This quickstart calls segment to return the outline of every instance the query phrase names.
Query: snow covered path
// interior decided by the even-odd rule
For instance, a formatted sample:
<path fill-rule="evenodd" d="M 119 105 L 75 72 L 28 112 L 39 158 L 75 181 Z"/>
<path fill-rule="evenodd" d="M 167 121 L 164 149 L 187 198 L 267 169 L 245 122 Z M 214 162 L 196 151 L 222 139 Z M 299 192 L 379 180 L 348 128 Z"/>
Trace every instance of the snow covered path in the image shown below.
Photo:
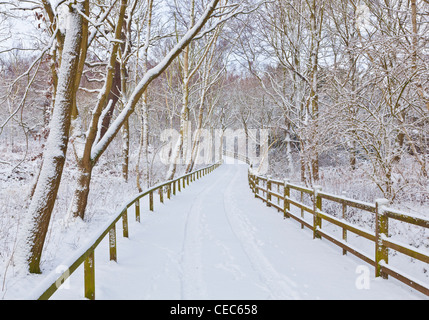
<path fill-rule="evenodd" d="M 109 262 L 107 240 L 102 243 L 96 251 L 96 299 L 227 299 L 248 300 L 271 299 L 422 299 L 421 295 L 393 280 L 374 279 L 373 270 L 369 265 L 370 289 L 357 289 L 356 282 L 363 274 L 358 272 L 363 262 L 351 256 L 343 256 L 341 249 L 324 240 L 313 240 L 310 230 L 302 230 L 299 224 L 292 220 L 284 220 L 281 214 L 254 198 L 247 184 L 247 165 L 223 165 L 207 176 L 192 183 L 170 200 L 165 200 L 164 204 L 155 203 L 155 212 L 147 212 L 148 205 L 142 201 L 142 215 L 140 224 L 132 221 L 130 213 L 130 238 L 121 238 L 121 230 L 117 230 L 118 240 L 118 262 Z M 63 289 L 56 292 L 51 299 L 83 299 L 83 270 L 77 270 Z"/>

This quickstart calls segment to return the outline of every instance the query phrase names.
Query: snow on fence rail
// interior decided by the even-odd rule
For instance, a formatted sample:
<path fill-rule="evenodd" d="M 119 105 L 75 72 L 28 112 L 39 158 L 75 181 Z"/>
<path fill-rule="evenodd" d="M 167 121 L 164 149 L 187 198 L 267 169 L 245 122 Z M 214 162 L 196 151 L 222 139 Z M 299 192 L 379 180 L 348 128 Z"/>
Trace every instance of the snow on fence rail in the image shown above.
<path fill-rule="evenodd" d="M 107 234 L 109 234 L 109 246 L 110 260 L 117 261 L 116 234 L 116 224 L 122 217 L 123 231 L 123 237 L 128 238 L 128 208 L 135 204 L 135 213 L 136 221 L 140 223 L 140 199 L 148 195 L 149 197 L 149 210 L 154 212 L 153 194 L 158 191 L 160 202 L 164 202 L 164 188 L 166 189 L 167 197 L 170 200 L 171 194 L 175 195 L 176 191 L 180 191 L 192 182 L 211 172 L 222 164 L 222 160 L 215 164 L 195 171 L 175 179 L 164 182 L 153 187 L 139 194 L 125 205 L 118 215 L 108 222 L 106 227 L 102 229 L 103 231 L 87 242 L 84 247 L 62 265 L 69 266 L 59 277 L 57 272 L 53 272 L 47 276 L 43 282 L 33 291 L 29 298 L 31 299 L 46 300 L 50 298 L 73 272 L 83 263 L 84 265 L 84 294 L 86 299 L 95 300 L 95 263 L 94 251 Z"/>
<path fill-rule="evenodd" d="M 248 178 L 249 185 L 256 198 L 263 200 L 269 207 L 273 207 L 284 213 L 284 218 L 292 218 L 301 223 L 302 228 L 306 227 L 313 230 L 313 238 L 324 238 L 343 248 L 343 254 L 349 252 L 375 267 L 376 276 L 386 279 L 389 275 L 408 285 L 422 293 L 429 296 L 429 287 L 420 281 L 389 265 L 389 248 L 426 263 L 429 263 L 429 257 L 428 252 L 391 239 L 388 235 L 388 220 L 393 219 L 429 229 L 429 220 L 421 216 L 406 214 L 396 210 L 386 207 L 387 199 L 377 199 L 374 204 L 355 200 L 322 192 L 320 187 L 308 188 L 292 184 L 288 180 L 282 181 L 274 180 L 269 177 L 257 176 L 249 167 Z M 369 231 L 345 220 L 348 206 L 375 214 L 375 232 Z M 373 259 L 362 251 L 350 245 L 347 241 L 348 231 L 374 242 L 375 254 Z M 334 201 L 342 206 L 342 218 L 338 218 L 332 215 L 322 211 L 322 200 Z M 342 228 L 342 240 L 322 228 L 322 219 Z M 300 200 L 292 199 L 291 190 L 298 191 L 301 195 Z M 305 211 L 313 215 L 313 224 L 304 218 Z M 308 194 L 311 198 L 312 206 L 304 203 L 304 194 Z M 300 217 L 291 211 L 292 205 L 301 210 Z M 272 197 L 277 198 L 277 202 L 273 201 Z M 277 191 L 272 187 L 276 185 Z"/>

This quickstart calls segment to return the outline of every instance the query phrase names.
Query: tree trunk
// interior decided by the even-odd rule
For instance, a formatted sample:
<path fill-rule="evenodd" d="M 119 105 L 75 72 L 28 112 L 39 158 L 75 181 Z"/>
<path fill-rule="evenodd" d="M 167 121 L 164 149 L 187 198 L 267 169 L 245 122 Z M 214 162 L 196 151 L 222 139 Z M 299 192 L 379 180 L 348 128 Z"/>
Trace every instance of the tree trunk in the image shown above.
<path fill-rule="evenodd" d="M 311 121 L 310 125 L 313 126 L 310 137 L 313 143 L 313 147 L 311 151 L 311 161 L 310 165 L 312 170 L 312 177 L 313 181 L 319 181 L 319 153 L 317 141 L 321 141 L 318 137 L 319 115 L 319 103 L 318 80 L 318 60 L 320 41 L 320 27 L 321 21 L 317 21 L 322 19 L 321 9 L 317 6 L 322 6 L 322 4 L 318 4 L 316 0 L 313 0 L 310 9 L 310 27 L 311 31 L 310 56 L 310 73 L 309 77 L 310 85 L 310 93 Z"/>
<path fill-rule="evenodd" d="M 140 172 L 142 166 L 143 174 L 143 184 L 146 188 L 150 186 L 149 163 L 149 123 L 148 119 L 149 115 L 149 109 L 147 97 L 147 92 L 145 92 L 143 96 L 143 103 L 141 111 L 142 113 L 140 117 L 141 121 L 141 132 L 139 146 L 138 157 L 136 167 L 136 182 L 139 192 L 143 191 Z M 143 163 L 140 167 L 140 159 L 143 152 Z"/>
<path fill-rule="evenodd" d="M 77 183 L 71 203 L 69 217 L 78 217 L 84 220 L 84 213 L 88 202 L 88 198 L 90 190 L 90 184 L 92 173 L 93 168 L 90 162 L 86 161 L 80 161 L 78 165 L 78 169 L 79 175 L 78 173 Z"/>
<path fill-rule="evenodd" d="M 114 72 L 112 87 L 107 99 L 107 104 L 111 103 L 109 109 L 102 120 L 102 126 L 100 129 L 100 133 L 99 140 L 103 137 L 107 130 L 110 124 L 115 108 L 120 96 L 121 92 L 121 72 L 120 63 L 116 61 L 115 64 L 115 74 Z"/>
<path fill-rule="evenodd" d="M 288 120 L 287 126 L 287 130 L 285 139 L 286 145 L 286 156 L 288 163 L 287 169 L 288 171 L 288 175 L 289 177 L 293 174 L 294 170 L 293 158 L 292 151 L 292 147 L 291 128 L 291 124 Z"/>
<path fill-rule="evenodd" d="M 177 164 L 180 158 L 180 153 L 182 153 L 183 164 L 186 164 L 188 151 L 188 139 L 187 139 L 189 132 L 188 128 L 189 124 L 189 69 L 189 52 L 190 48 L 188 45 L 183 51 L 183 72 L 182 95 L 181 125 L 180 128 L 180 136 L 173 151 L 172 161 L 170 161 L 170 167 L 167 173 L 167 180 L 171 180 L 174 178 L 177 168 Z"/>
<path fill-rule="evenodd" d="M 82 39 L 82 31 L 83 21 L 82 17 L 75 8 L 70 7 L 67 23 L 62 60 L 58 80 L 58 85 L 55 99 L 55 103 L 50 126 L 50 133 L 47 141 L 46 150 L 40 175 L 29 210 L 28 216 L 29 222 L 23 225 L 25 235 L 23 247 L 28 264 L 30 273 L 40 273 L 40 261 L 45 239 L 60 183 L 66 156 L 71 118 L 71 111 L 74 103 L 75 95 L 75 83 L 78 76 L 80 76 L 77 71 L 79 62 L 79 56 Z M 81 3 L 76 5 L 83 11 L 83 4 Z"/>
<path fill-rule="evenodd" d="M 205 88 L 204 86 L 203 91 L 200 98 L 200 102 L 199 109 L 197 126 L 196 130 L 196 134 L 195 134 L 190 157 L 189 162 L 187 165 L 186 173 L 190 173 L 193 169 L 195 164 L 195 162 L 198 156 L 200 140 L 201 136 L 201 132 L 203 125 L 203 120 L 205 97 L 207 92 L 206 88 L 207 84 L 206 78 L 204 81 Z"/>
<path fill-rule="evenodd" d="M 129 157 L 129 122 L 130 121 L 126 120 L 122 128 L 122 140 L 123 138 L 122 147 L 122 176 L 126 183 L 128 181 L 128 177 Z"/>
<path fill-rule="evenodd" d="M 91 118 L 89 128 L 83 139 L 81 149 L 76 155 L 78 164 L 78 173 L 77 182 L 69 212 L 69 216 L 84 218 L 90 186 L 91 173 L 96 161 L 91 156 L 92 148 L 97 139 L 102 140 L 107 131 L 107 127 L 103 125 L 99 129 L 99 124 L 103 107 L 109 106 L 109 102 L 119 98 L 119 94 L 121 89 L 121 72 L 120 65 L 117 61 L 119 46 L 119 42 L 114 42 L 111 49 L 105 82 L 104 86 L 100 94 Z M 122 39 L 124 35 L 122 31 L 127 4 L 127 0 L 121 0 L 120 11 L 116 24 L 115 35 L 115 39 Z M 79 128 L 81 132 L 83 128 Z"/>
<path fill-rule="evenodd" d="M 149 158 L 149 108 L 147 96 L 147 92 L 144 97 L 143 116 L 143 156 L 144 180 L 146 187 L 150 186 L 149 164 L 150 163 Z"/>
<path fill-rule="evenodd" d="M 136 167 L 136 182 L 139 192 L 142 192 L 142 188 L 140 178 L 141 177 L 140 170 L 140 159 L 142 151 L 143 153 L 143 176 L 144 186 L 148 188 L 150 185 L 149 162 L 149 106 L 148 91 L 146 90 L 143 94 L 143 99 L 141 119 L 141 124 L 142 128 L 137 162 Z M 151 37 L 151 35 L 153 0 L 147 0 L 147 20 L 148 20 L 146 32 L 146 36 L 145 43 L 143 49 L 143 72 L 146 73 L 148 69 L 148 53 Z M 137 53 L 137 62 L 138 60 L 138 51 Z M 136 68 L 136 70 L 138 66 L 138 62 Z M 137 83 L 137 77 L 135 82 Z M 140 41 L 140 38 L 137 39 Z"/>

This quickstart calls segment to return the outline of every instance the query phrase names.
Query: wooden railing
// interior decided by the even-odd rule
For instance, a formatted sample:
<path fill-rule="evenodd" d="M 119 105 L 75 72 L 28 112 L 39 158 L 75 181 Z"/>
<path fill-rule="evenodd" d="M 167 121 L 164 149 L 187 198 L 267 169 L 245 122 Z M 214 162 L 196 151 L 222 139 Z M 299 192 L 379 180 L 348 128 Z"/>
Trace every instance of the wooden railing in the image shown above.
<path fill-rule="evenodd" d="M 176 179 L 164 182 L 153 187 L 136 196 L 133 200 L 129 201 L 120 212 L 111 221 L 107 223 L 107 227 L 84 247 L 84 253 L 81 249 L 76 257 L 72 257 L 63 265 L 67 266 L 59 276 L 57 272 L 51 273 L 37 288 L 30 297 L 38 298 L 40 300 L 46 300 L 50 298 L 72 273 L 83 263 L 84 265 L 84 297 L 93 301 L 95 298 L 95 264 L 94 253 L 96 248 L 105 237 L 109 234 L 109 246 L 110 260 L 117 261 L 116 232 L 116 223 L 122 218 L 123 236 L 128 238 L 128 209 L 134 205 L 135 209 L 135 217 L 137 222 L 140 222 L 140 199 L 149 195 L 149 210 L 154 212 L 154 193 L 158 192 L 160 201 L 163 202 L 165 192 L 168 199 L 190 183 L 211 172 L 222 164 L 221 160 L 215 164 L 182 176 Z"/>
<path fill-rule="evenodd" d="M 290 183 L 289 180 L 281 181 L 257 175 L 249 167 L 248 178 L 249 185 L 256 197 L 264 201 L 269 207 L 273 207 L 282 212 L 285 218 L 293 218 L 301 224 L 302 228 L 307 227 L 313 231 L 313 238 L 325 238 L 343 249 L 343 254 L 349 252 L 373 266 L 375 270 L 376 277 L 386 278 L 390 275 L 424 294 L 429 296 L 429 289 L 428 285 L 416 279 L 389 265 L 389 248 L 418 260 L 429 263 L 429 257 L 428 252 L 394 240 L 388 236 L 388 227 L 390 218 L 425 228 L 429 228 L 429 220 L 425 217 L 407 214 L 388 208 L 386 199 L 379 199 L 372 203 L 363 202 L 323 192 L 320 187 L 308 188 Z M 375 214 L 375 232 L 369 231 L 345 220 L 348 208 L 354 208 Z M 348 231 L 373 242 L 375 251 L 374 258 L 346 242 Z M 341 206 L 341 219 L 323 211 L 322 200 L 335 202 Z M 338 238 L 322 228 L 323 219 L 341 228 L 342 228 L 342 239 Z M 303 218 L 306 212 L 313 216 L 312 223 Z M 291 191 L 298 192 L 299 201 L 291 196 Z M 306 205 L 303 200 L 306 196 Z M 292 210 L 293 206 L 299 209 Z M 277 198 L 276 202 L 273 198 Z"/>

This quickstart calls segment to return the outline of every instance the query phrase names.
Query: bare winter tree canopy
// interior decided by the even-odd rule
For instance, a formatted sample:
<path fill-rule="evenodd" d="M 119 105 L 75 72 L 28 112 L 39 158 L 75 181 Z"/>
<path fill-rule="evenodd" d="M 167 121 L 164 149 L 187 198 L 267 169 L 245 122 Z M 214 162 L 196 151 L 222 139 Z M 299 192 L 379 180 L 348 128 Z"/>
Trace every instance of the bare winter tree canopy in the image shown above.
<path fill-rule="evenodd" d="M 212 151 L 222 148 L 225 132 L 230 129 L 244 132 L 246 145 L 261 138 L 254 129 L 268 129 L 269 148 L 266 152 L 270 174 L 280 179 L 292 178 L 309 187 L 316 185 L 365 200 L 377 194 L 400 206 L 427 207 L 429 197 L 429 2 L 425 0 L 372 1 L 368 0 L 97 0 L 9 0 L 0 2 L 0 212 L 0 258 L 11 265 L 24 265 L 29 273 L 42 273 L 46 247 L 54 243 L 50 235 L 62 225 L 85 223 L 95 219 L 105 197 L 114 202 L 103 207 L 120 205 L 118 190 L 126 198 L 160 182 L 190 172 L 202 164 L 201 158 L 213 160 Z"/>

